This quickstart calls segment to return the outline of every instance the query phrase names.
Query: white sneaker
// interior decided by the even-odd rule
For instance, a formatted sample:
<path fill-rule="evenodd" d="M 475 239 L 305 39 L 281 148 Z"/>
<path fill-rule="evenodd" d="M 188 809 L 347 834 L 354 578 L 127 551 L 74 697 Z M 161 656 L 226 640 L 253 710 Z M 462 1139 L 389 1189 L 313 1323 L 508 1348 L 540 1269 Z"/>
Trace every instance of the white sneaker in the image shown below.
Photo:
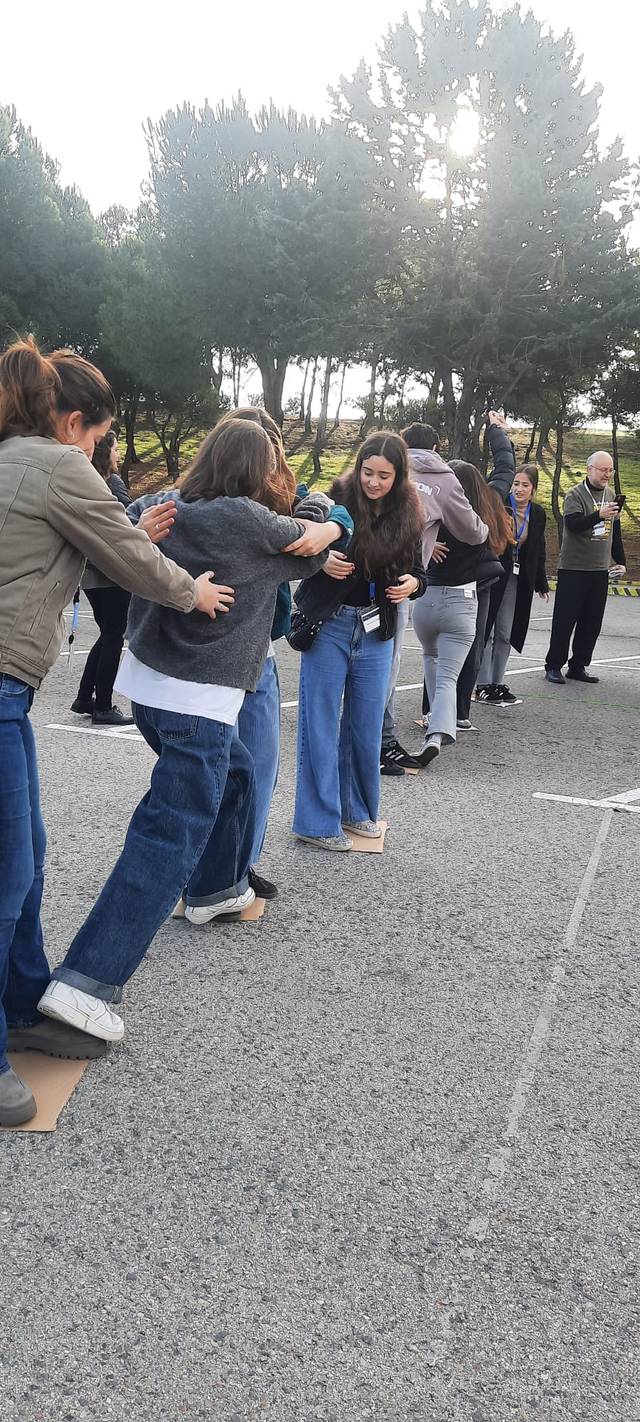
<path fill-rule="evenodd" d="M 172 912 L 171 917 L 175 919 L 184 918 L 186 913 L 186 907 L 184 899 L 181 897 Z"/>
<path fill-rule="evenodd" d="M 254 903 L 256 896 L 253 888 L 249 888 L 241 895 L 224 900 L 212 905 L 198 906 L 186 905 L 185 910 L 185 916 L 190 923 L 197 925 L 202 925 L 222 915 L 240 912 Z"/>
<path fill-rule="evenodd" d="M 48 986 L 38 1004 L 38 1010 L 45 1015 L 68 1024 L 108 1042 L 118 1042 L 123 1038 L 125 1029 L 123 1020 L 114 1012 L 105 1001 L 65 983 L 54 979 Z"/>

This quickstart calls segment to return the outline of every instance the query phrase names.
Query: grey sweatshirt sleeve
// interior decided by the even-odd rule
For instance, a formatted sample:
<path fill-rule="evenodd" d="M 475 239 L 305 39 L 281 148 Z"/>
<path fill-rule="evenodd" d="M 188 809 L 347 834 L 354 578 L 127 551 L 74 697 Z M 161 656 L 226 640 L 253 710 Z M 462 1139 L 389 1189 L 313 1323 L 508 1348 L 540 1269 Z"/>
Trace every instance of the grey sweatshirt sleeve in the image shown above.
<path fill-rule="evenodd" d="M 265 544 L 274 557 L 274 570 L 278 573 L 280 582 L 292 579 L 305 579 L 321 569 L 326 561 L 328 554 L 327 550 L 313 557 L 304 557 L 280 552 L 304 533 L 304 527 L 295 518 L 279 515 L 257 504 L 248 502 L 249 507 L 259 527 L 259 539 L 264 550 Z"/>
<path fill-rule="evenodd" d="M 459 540 L 472 546 L 484 543 L 488 535 L 488 527 L 471 506 L 458 480 L 454 477 L 441 489 L 440 502 L 442 521 L 448 530 Z"/>

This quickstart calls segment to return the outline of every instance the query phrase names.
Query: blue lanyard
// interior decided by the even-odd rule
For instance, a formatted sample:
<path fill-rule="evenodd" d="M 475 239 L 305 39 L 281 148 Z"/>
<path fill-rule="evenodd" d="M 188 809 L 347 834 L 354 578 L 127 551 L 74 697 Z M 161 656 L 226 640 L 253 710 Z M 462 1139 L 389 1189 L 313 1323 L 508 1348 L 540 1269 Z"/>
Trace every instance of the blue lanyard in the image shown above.
<path fill-rule="evenodd" d="M 373 605 L 375 602 L 376 590 L 376 586 L 375 581 L 369 581 L 369 591 L 370 601 Z"/>
<path fill-rule="evenodd" d="M 515 558 L 519 563 L 520 553 L 520 544 L 528 524 L 531 507 L 531 503 L 529 502 L 521 527 L 518 530 L 517 509 L 514 497 L 510 493 L 509 500 L 513 514 L 516 538 Z"/>

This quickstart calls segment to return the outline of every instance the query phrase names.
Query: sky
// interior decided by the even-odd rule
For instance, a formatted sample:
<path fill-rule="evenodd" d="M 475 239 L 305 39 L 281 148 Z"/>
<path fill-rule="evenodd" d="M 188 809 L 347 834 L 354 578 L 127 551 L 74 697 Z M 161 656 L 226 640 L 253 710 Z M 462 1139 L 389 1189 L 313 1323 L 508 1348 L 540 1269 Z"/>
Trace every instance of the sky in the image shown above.
<path fill-rule="evenodd" d="M 253 110 L 272 97 L 277 104 L 322 116 L 330 111 L 326 87 L 354 70 L 362 56 L 372 60 L 380 36 L 408 10 L 413 17 L 420 8 L 404 0 L 323 0 L 315 7 L 298 0 L 249 0 L 233 5 L 216 0 L 181 0 L 168 6 L 165 0 L 111 0 L 105 7 L 69 0 L 61 7 L 44 0 L 31 0 L 30 5 L 4 7 L 0 27 L 0 102 L 15 104 L 19 115 L 61 166 L 61 180 L 78 185 L 97 214 L 113 203 L 135 206 L 147 168 L 143 123 L 187 99 L 198 105 L 208 98 L 213 105 L 241 90 Z M 640 10 L 636 0 L 609 0 L 606 6 L 593 0 L 531 0 L 527 7 L 556 32 L 573 29 L 588 80 L 604 84 L 600 129 L 606 142 L 620 132 L 631 157 L 640 154 L 640 109 L 637 72 Z M 503 0 L 496 0 L 495 9 L 507 8 Z"/>

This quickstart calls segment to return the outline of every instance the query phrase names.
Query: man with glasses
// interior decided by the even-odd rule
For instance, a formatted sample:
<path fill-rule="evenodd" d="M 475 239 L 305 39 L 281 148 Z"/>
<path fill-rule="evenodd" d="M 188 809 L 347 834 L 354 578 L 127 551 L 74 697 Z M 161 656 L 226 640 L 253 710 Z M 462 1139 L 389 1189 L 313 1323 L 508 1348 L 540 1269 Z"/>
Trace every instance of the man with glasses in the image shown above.
<path fill-rule="evenodd" d="M 588 458 L 586 478 L 568 493 L 564 505 L 564 524 L 549 650 L 546 659 L 546 679 L 555 684 L 565 684 L 562 668 L 569 657 L 567 675 L 568 679 L 596 684 L 599 678 L 587 672 L 602 625 L 607 598 L 609 567 L 613 558 L 617 564 L 625 565 L 625 557 L 619 521 L 620 505 L 609 497 L 607 490 L 613 471 L 613 462 L 609 454 L 600 450 Z M 573 633 L 573 641 L 570 659 L 568 647 Z"/>

